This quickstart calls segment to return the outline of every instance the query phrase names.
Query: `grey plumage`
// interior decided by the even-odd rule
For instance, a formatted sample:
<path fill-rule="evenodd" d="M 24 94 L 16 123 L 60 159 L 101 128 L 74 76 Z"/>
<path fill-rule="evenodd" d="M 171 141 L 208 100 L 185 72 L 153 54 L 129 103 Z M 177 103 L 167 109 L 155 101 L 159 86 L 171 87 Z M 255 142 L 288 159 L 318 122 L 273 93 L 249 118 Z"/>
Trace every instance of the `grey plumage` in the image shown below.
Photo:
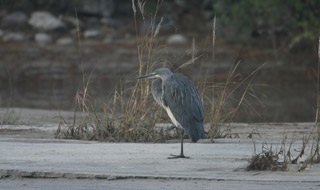
<path fill-rule="evenodd" d="M 202 105 L 199 94 L 197 90 L 193 84 L 190 79 L 189 79 L 183 75 L 178 73 L 174 73 L 173 75 L 163 82 L 162 87 L 164 91 L 163 96 L 163 101 L 164 105 L 170 109 L 176 119 L 179 123 L 186 131 L 189 136 L 193 142 L 196 142 L 204 136 L 203 123 L 204 116 L 203 111 Z"/>
<path fill-rule="evenodd" d="M 151 74 L 139 77 L 137 78 L 156 78 L 152 83 L 152 93 L 154 98 L 167 112 L 174 125 L 178 127 L 182 128 L 181 151 L 179 158 L 184 157 L 183 152 L 183 135 L 185 130 L 193 142 L 196 142 L 204 136 L 203 122 L 204 116 L 203 109 L 200 97 L 198 92 L 196 88 L 190 79 L 183 75 L 178 73 L 172 73 L 169 69 L 165 68 L 161 68 L 156 70 Z"/>

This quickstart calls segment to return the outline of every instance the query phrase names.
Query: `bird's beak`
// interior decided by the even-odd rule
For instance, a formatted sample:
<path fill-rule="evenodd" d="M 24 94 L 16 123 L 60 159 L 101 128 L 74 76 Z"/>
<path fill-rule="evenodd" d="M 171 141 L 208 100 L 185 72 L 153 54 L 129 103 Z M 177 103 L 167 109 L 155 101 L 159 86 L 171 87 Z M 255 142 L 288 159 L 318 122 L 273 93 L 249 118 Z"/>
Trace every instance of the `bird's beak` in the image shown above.
<path fill-rule="evenodd" d="M 156 73 L 152 72 L 154 73 L 151 73 L 147 75 L 137 77 L 136 79 L 140 79 L 149 78 L 156 78 Z"/>

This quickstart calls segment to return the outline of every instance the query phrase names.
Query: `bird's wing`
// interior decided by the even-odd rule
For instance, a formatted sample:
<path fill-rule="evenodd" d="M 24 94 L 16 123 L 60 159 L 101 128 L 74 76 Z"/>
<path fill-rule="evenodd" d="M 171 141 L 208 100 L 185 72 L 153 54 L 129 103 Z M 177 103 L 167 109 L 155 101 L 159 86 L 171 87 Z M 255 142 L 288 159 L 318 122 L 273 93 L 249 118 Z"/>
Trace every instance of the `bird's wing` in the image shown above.
<path fill-rule="evenodd" d="M 163 88 L 163 101 L 165 106 L 169 108 L 176 119 L 182 126 L 187 132 L 191 138 L 195 137 L 195 141 L 203 136 L 203 128 L 202 124 L 204 117 L 203 109 L 199 94 L 196 88 L 190 79 L 181 74 L 174 74 L 168 79 L 164 81 Z"/>

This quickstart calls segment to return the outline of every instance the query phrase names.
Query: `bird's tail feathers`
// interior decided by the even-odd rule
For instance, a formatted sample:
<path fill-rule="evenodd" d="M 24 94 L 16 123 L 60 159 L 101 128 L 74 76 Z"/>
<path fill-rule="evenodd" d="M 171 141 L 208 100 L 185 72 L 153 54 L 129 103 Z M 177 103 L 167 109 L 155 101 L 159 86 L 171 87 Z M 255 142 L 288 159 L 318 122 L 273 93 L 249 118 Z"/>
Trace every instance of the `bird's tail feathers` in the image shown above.
<path fill-rule="evenodd" d="M 203 124 L 199 122 L 194 122 L 192 126 L 191 126 L 186 130 L 189 137 L 191 138 L 192 142 L 196 142 L 200 139 L 204 138 L 204 133 L 205 133 L 204 131 Z"/>

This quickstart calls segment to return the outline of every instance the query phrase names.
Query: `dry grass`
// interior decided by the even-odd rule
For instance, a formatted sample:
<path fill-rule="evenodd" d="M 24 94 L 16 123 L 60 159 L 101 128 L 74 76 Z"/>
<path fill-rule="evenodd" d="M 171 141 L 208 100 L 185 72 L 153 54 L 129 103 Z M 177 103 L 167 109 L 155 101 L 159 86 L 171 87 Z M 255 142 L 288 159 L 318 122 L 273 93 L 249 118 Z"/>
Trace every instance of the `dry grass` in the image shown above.
<path fill-rule="evenodd" d="M 207 86 L 212 90 L 211 96 L 204 98 L 211 103 L 211 108 L 208 112 L 208 121 L 210 122 L 211 126 L 209 133 L 211 140 L 215 138 L 223 138 L 229 135 L 228 130 L 224 131 L 219 130 L 222 123 L 231 123 L 239 110 L 244 108 L 248 113 L 253 112 L 259 115 L 259 114 L 251 105 L 250 101 L 255 101 L 259 102 L 259 98 L 255 95 L 254 88 L 255 84 L 253 84 L 254 79 L 257 72 L 262 68 L 264 64 L 260 66 L 249 74 L 249 75 L 243 78 L 238 81 L 238 77 L 240 76 L 236 71 L 240 63 L 239 61 L 237 64 L 232 67 L 228 74 L 226 82 L 223 84 L 212 84 L 208 83 L 204 85 Z M 211 101 L 209 97 L 213 97 Z M 227 104 L 232 104 L 231 106 Z"/>
<path fill-rule="evenodd" d="M 290 153 L 291 147 L 293 142 L 291 142 L 289 148 L 288 146 L 288 150 L 286 150 L 286 141 L 287 137 L 285 136 L 284 135 L 282 142 L 280 150 L 273 150 L 273 146 L 272 145 L 268 146 L 267 144 L 262 144 L 262 148 L 261 152 L 257 154 L 256 151 L 256 145 L 254 141 L 253 140 L 254 148 L 254 154 L 250 160 L 249 159 L 249 164 L 246 169 L 248 170 L 246 171 L 287 171 L 288 169 L 288 165 L 290 161 Z"/>
<path fill-rule="evenodd" d="M 119 82 L 115 89 L 112 99 L 112 104 L 96 105 L 94 98 L 90 97 L 89 87 L 92 72 L 87 78 L 85 72 L 83 75 L 83 90 L 78 92 L 75 97 L 74 110 L 74 123 L 68 124 L 61 119 L 61 126 L 57 131 L 57 138 L 71 138 L 92 140 L 115 141 L 140 142 L 162 142 L 169 136 L 162 131 L 155 128 L 156 122 L 160 120 L 162 108 L 153 101 L 151 95 L 150 80 L 137 80 L 131 81 L 123 80 Z M 227 122 L 231 122 L 238 110 L 242 107 L 249 110 L 253 109 L 248 102 L 247 95 L 257 99 L 253 91 L 253 79 L 262 66 L 253 71 L 248 75 L 239 80 L 239 75 L 236 71 L 241 62 L 238 62 L 231 67 L 225 83 L 217 83 L 213 80 L 208 82 L 209 75 L 214 80 L 214 67 L 212 66 L 205 72 L 204 82 L 199 83 L 198 86 L 201 96 L 203 102 L 208 102 L 208 106 L 205 110 L 206 115 L 205 121 L 211 123 L 211 128 L 208 134 L 211 139 L 228 136 L 228 130 L 224 131 L 220 131 L 220 124 Z M 138 33 L 138 17 L 141 16 L 142 22 L 146 22 L 146 17 L 144 9 L 146 1 L 136 0 L 132 0 L 132 8 L 136 34 L 137 50 L 139 66 L 138 72 L 133 74 L 136 76 L 147 74 L 154 70 L 154 68 L 160 66 L 154 64 L 161 62 L 154 57 L 153 53 L 157 46 L 157 39 L 162 23 L 162 17 L 160 22 L 156 23 L 156 18 L 160 7 L 163 1 L 158 0 L 156 8 L 153 15 L 149 19 L 151 23 L 146 33 L 142 37 Z M 176 71 L 195 64 L 204 55 L 197 55 L 197 51 L 195 39 L 192 40 L 192 59 L 186 62 L 177 67 Z M 212 46 L 212 62 L 214 62 L 215 30 L 216 17 L 213 21 Z M 80 32 L 78 28 L 78 47 L 79 61 L 81 64 L 81 48 Z M 69 126 L 65 132 L 62 128 L 63 124 Z M 231 100 L 234 106 L 226 106 Z M 84 117 L 79 118 L 77 113 L 81 113 Z M 236 96 L 240 91 L 241 97 Z"/>
<path fill-rule="evenodd" d="M 61 124 L 57 131 L 56 138 L 71 138 L 91 140 L 126 142 L 163 142 L 166 136 L 164 132 L 155 128 L 155 123 L 158 119 L 160 115 L 160 106 L 155 106 L 155 102 L 150 99 L 150 80 L 120 81 L 115 90 L 113 96 L 113 103 L 110 105 L 106 104 L 102 105 L 93 104 L 94 100 L 90 98 L 89 87 L 91 75 L 87 79 L 83 78 L 83 92 L 78 92 L 75 97 L 74 112 L 74 120 L 72 124 L 67 124 L 64 122 L 60 122 Z M 136 31 L 137 53 L 138 53 L 139 69 L 135 75 L 142 75 L 151 72 L 154 66 L 154 62 L 152 52 L 156 45 L 155 40 L 159 32 L 162 23 L 162 19 L 157 25 L 155 20 L 162 1 L 158 0 L 155 12 L 150 18 L 151 22 L 150 26 L 146 34 L 142 38 L 138 35 L 137 12 L 140 13 L 143 22 L 145 22 L 144 8 L 146 1 L 137 1 L 132 0 L 132 8 L 134 16 L 134 20 Z M 80 33 L 78 28 L 78 51 L 81 60 L 81 46 Z M 63 131 L 62 124 L 65 124 L 69 126 L 66 131 Z M 80 119 L 76 118 L 79 111 L 84 117 Z"/>
<path fill-rule="evenodd" d="M 287 169 L 288 164 L 301 164 L 298 170 L 300 172 L 304 172 L 308 166 L 312 167 L 311 166 L 316 163 L 320 163 L 320 127 L 319 123 L 320 109 L 320 38 L 319 36 L 318 54 L 317 73 L 316 71 L 317 79 L 317 83 L 316 81 L 317 87 L 316 91 L 317 93 L 317 102 L 315 118 L 314 124 L 311 130 L 303 140 L 302 138 L 302 145 L 298 154 L 296 157 L 293 157 L 291 150 L 292 142 L 286 152 L 285 147 L 286 147 L 285 142 L 286 137 L 284 137 L 282 145 L 282 149 L 278 152 L 272 151 L 272 147 L 265 149 L 265 147 L 262 148 L 262 152 L 258 154 L 254 154 L 254 155 L 249 162 L 249 167 L 248 165 L 247 170 L 271 170 L 276 171 L 280 170 L 283 171 Z M 279 162 L 279 155 L 283 154 L 283 162 Z M 304 155 L 308 158 L 302 160 Z M 309 152 L 307 152 L 307 148 L 310 148 Z"/>
<path fill-rule="evenodd" d="M 315 134 L 311 132 L 316 128 L 314 126 L 309 135 L 302 141 L 302 145 L 299 152 L 297 156 L 293 156 L 292 151 L 292 141 L 286 150 L 286 136 L 284 136 L 281 148 L 279 151 L 273 151 L 272 146 L 262 145 L 262 150 L 259 154 L 254 153 L 253 157 L 250 160 L 246 170 L 251 171 L 251 170 L 260 171 L 268 170 L 273 171 L 284 171 L 288 170 L 288 166 L 291 164 L 299 166 L 298 172 L 303 172 L 309 166 L 316 163 L 320 163 L 319 146 L 319 133 Z M 254 142 L 254 148 L 256 153 L 256 146 Z M 308 148 L 310 152 L 306 152 Z M 302 157 L 308 157 L 305 159 Z"/>
<path fill-rule="evenodd" d="M 7 106 L 6 111 L 2 116 L 1 114 L 0 121 L 0 125 L 15 125 L 19 123 L 20 117 L 14 110 L 12 110 L 8 107 Z"/>
<path fill-rule="evenodd" d="M 8 79 L 9 83 L 10 92 L 10 98 L 6 101 L 5 105 L 3 105 L 3 103 L 0 96 L 0 106 L 4 106 L 6 107 L 6 110 L 4 114 L 2 115 L 0 115 L 0 125 L 15 125 L 19 123 L 20 117 L 14 110 L 13 110 L 9 108 L 14 107 L 14 100 L 12 99 L 13 95 L 13 88 L 12 79 L 10 74 L 7 70 L 7 76 L 9 80 Z"/>
<path fill-rule="evenodd" d="M 285 160 L 281 162 L 280 159 L 281 154 L 283 153 L 282 150 L 278 151 L 279 152 L 275 151 L 272 150 L 272 146 L 270 147 L 265 147 L 263 144 L 262 151 L 262 152 L 258 154 L 256 154 L 250 159 L 249 164 L 247 167 L 247 170 L 250 171 L 264 171 L 268 170 L 273 171 L 286 171 L 287 169 L 287 161 Z"/>
<path fill-rule="evenodd" d="M 240 109 L 244 109 L 248 112 L 254 112 L 259 115 L 259 114 L 251 105 L 250 101 L 254 101 L 259 102 L 259 98 L 255 95 L 254 88 L 255 84 L 253 83 L 255 76 L 260 69 L 265 65 L 263 64 L 261 65 L 246 76 L 244 76 L 236 71 L 240 65 L 241 61 L 234 61 L 234 63 L 230 68 L 225 82 L 219 83 L 215 81 L 215 77 L 214 64 L 215 55 L 214 48 L 215 50 L 216 32 L 216 17 L 214 17 L 212 31 L 212 63 L 207 70 L 205 74 L 205 80 L 198 85 L 200 89 L 202 101 L 204 102 L 208 102 L 209 104 L 208 108 L 206 108 L 206 121 L 210 123 L 210 129 L 208 134 L 212 142 L 214 138 L 224 138 L 230 136 L 230 130 L 221 131 L 221 123 L 231 123 L 236 115 Z M 242 48 L 242 46 L 239 51 L 234 60 L 237 58 Z M 210 81 L 206 78 L 210 77 Z"/>
<path fill-rule="evenodd" d="M 305 153 L 305 149 L 307 144 L 311 143 L 311 147 L 310 152 L 306 160 L 304 161 L 302 166 L 300 167 L 299 172 L 303 172 L 308 167 L 306 166 L 310 166 L 315 163 L 320 163 L 320 148 L 319 150 L 320 142 L 320 127 L 319 123 L 320 109 L 320 62 L 320 38 L 319 36 L 318 47 L 318 54 L 317 73 L 316 71 L 317 79 L 317 102 L 315 120 L 314 125 L 310 133 L 307 138 L 303 141 L 303 145 L 299 155 L 294 161 L 293 163 L 297 163 L 297 160 L 302 157 Z"/>

